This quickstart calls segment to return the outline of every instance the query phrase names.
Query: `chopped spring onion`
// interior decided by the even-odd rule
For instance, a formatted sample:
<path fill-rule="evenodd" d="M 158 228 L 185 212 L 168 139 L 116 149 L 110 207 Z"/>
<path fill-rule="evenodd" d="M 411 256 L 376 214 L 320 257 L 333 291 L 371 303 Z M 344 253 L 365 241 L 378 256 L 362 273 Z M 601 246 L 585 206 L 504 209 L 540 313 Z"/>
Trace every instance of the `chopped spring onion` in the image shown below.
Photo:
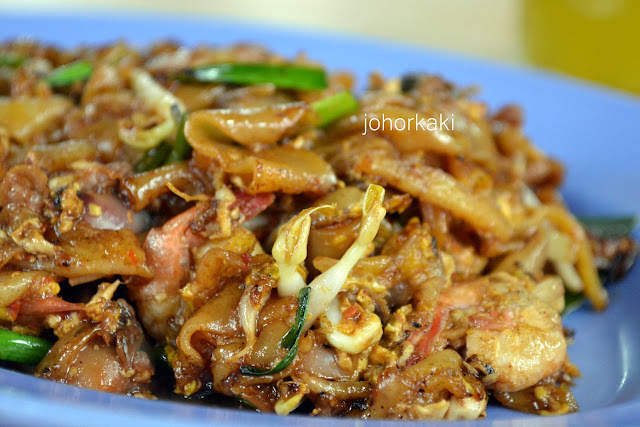
<path fill-rule="evenodd" d="M 583 306 L 586 302 L 586 297 L 581 293 L 577 293 L 569 291 L 566 291 L 564 296 L 565 302 L 565 307 L 562 312 L 562 316 L 564 317 Z"/>
<path fill-rule="evenodd" d="M 298 308 L 293 326 L 282 339 L 280 343 L 281 346 L 286 349 L 291 349 L 297 342 L 301 334 L 302 328 L 306 319 L 306 314 L 308 305 L 309 295 L 312 289 L 306 287 L 301 289 L 298 296 Z"/>
<path fill-rule="evenodd" d="M 627 236 L 634 230 L 638 222 L 636 217 L 632 216 L 621 216 L 617 217 L 580 217 L 579 219 L 587 232 L 597 237 L 607 239 L 615 239 Z"/>
<path fill-rule="evenodd" d="M 239 404 L 243 407 L 254 410 L 257 410 L 257 407 L 249 401 L 247 399 L 240 397 L 236 396 L 236 398 Z"/>
<path fill-rule="evenodd" d="M 21 334 L 4 329 L 0 329 L 0 360 L 29 364 L 38 364 L 50 349 L 51 345 L 47 340 L 37 337 Z"/>
<path fill-rule="evenodd" d="M 80 60 L 63 65 L 51 71 L 44 80 L 52 87 L 58 87 L 67 86 L 76 82 L 87 80 L 90 76 L 93 70 L 93 66 L 90 62 L 83 60 Z"/>
<path fill-rule="evenodd" d="M 167 163 L 168 159 L 172 153 L 173 147 L 168 143 L 164 142 L 146 152 L 142 157 L 134 166 L 134 172 L 140 173 L 152 170 L 162 166 Z"/>
<path fill-rule="evenodd" d="M 224 63 L 201 66 L 184 70 L 176 76 L 179 80 L 209 83 L 216 82 L 238 84 L 256 84 L 271 83 L 280 88 L 305 90 L 318 89 L 323 89 L 327 87 L 326 75 L 324 69 L 288 64 L 229 63 Z"/>
<path fill-rule="evenodd" d="M 359 105 L 357 101 L 352 94 L 346 91 L 344 91 L 322 99 L 321 99 L 311 104 L 312 109 L 316 112 L 320 120 L 319 126 L 322 127 L 358 109 Z"/>
<path fill-rule="evenodd" d="M 151 351 L 152 360 L 156 369 L 156 374 L 160 371 L 166 371 L 173 372 L 167 356 L 166 349 L 164 345 L 154 347 Z"/>
<path fill-rule="evenodd" d="M 171 163 L 186 160 L 189 156 L 192 150 L 192 148 L 188 142 L 184 134 L 184 129 L 185 123 L 188 117 L 187 113 L 183 114 L 183 115 L 178 128 L 178 131 L 173 144 L 173 148 L 170 154 L 166 160 L 164 164 Z"/>
<path fill-rule="evenodd" d="M 287 368 L 295 358 L 298 350 L 299 341 L 302 334 L 307 315 L 307 310 L 311 288 L 306 287 L 300 290 L 298 297 L 298 306 L 294 323 L 290 330 L 284 336 L 279 343 L 281 347 L 289 350 L 287 354 L 277 365 L 272 368 L 267 370 L 259 368 L 244 365 L 240 367 L 240 372 L 245 375 L 260 376 L 272 375 L 281 371 Z"/>
<path fill-rule="evenodd" d="M 0 66 L 10 67 L 12 68 L 16 68 L 22 65 L 22 64 L 26 58 L 18 53 L 12 52 L 6 52 L 1 54 L 0 55 Z"/>

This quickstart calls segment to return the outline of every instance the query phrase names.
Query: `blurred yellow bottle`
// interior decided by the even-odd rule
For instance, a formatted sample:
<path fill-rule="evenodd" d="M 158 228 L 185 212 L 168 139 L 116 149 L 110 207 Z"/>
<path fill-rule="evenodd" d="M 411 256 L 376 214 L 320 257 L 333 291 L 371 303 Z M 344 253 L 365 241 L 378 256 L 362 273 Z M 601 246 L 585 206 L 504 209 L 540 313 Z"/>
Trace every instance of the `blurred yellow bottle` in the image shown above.
<path fill-rule="evenodd" d="M 535 65 L 560 71 L 632 92 L 640 95 L 640 0 L 523 0 L 525 50 L 530 61 Z"/>

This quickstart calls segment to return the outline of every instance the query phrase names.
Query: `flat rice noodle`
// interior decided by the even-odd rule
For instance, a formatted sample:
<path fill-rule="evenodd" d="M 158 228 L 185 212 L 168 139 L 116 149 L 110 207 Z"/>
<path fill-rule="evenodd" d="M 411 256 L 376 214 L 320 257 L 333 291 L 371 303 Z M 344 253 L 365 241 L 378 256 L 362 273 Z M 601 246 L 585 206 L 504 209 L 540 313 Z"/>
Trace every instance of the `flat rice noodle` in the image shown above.
<path fill-rule="evenodd" d="M 215 127 L 225 136 L 242 145 L 249 146 L 253 144 L 275 144 L 284 137 L 286 133 L 296 125 L 309 110 L 306 104 L 302 103 L 288 103 L 290 104 L 273 105 L 255 108 L 223 109 L 215 109 L 196 112 L 197 120 L 207 120 L 210 125 Z"/>
<path fill-rule="evenodd" d="M 15 257 L 20 255 L 24 253 L 24 250 L 16 244 L 11 240 L 4 240 L 0 245 L 0 268 L 2 268 L 6 265 Z"/>
<path fill-rule="evenodd" d="M 335 398 L 347 400 L 354 399 L 364 399 L 370 396 L 371 390 L 371 384 L 367 381 L 344 380 L 336 381 L 332 381 L 304 373 L 298 375 L 314 394 L 327 394 Z"/>
<path fill-rule="evenodd" d="M 251 239 L 247 238 L 243 241 L 249 243 L 248 247 L 233 249 L 241 249 L 237 252 L 216 247 L 214 247 L 208 250 L 196 268 L 194 280 L 190 283 L 190 290 L 193 295 L 193 299 L 189 301 L 195 309 L 200 308 L 210 297 L 218 292 L 227 283 L 245 275 L 250 271 L 250 266 L 243 261 L 247 259 L 241 255 L 251 253 L 256 242 L 255 238 Z M 233 233 L 235 237 L 243 232 L 239 230 Z M 253 237 L 249 231 L 245 232 Z M 242 244 L 245 242 L 238 242 Z"/>
<path fill-rule="evenodd" d="M 219 84 L 186 84 L 182 83 L 174 88 L 173 92 L 176 97 L 181 100 L 188 110 L 189 111 L 195 111 L 205 109 L 211 107 L 226 90 L 226 86 Z"/>
<path fill-rule="evenodd" d="M 416 161 L 399 158 L 389 146 L 387 142 L 383 140 L 383 145 L 377 143 L 374 150 L 368 149 L 366 144 L 362 145 L 354 157 L 353 167 L 356 172 L 372 177 L 380 177 L 384 181 L 393 186 L 418 198 L 422 201 L 450 211 L 453 216 L 463 219 L 477 230 L 491 234 L 504 241 L 508 240 L 512 236 L 513 230 L 511 224 L 490 198 L 479 194 L 475 194 L 444 171 Z"/>
<path fill-rule="evenodd" d="M 280 345 L 280 340 L 290 330 L 291 325 L 288 319 L 275 318 L 264 324 L 259 324 L 259 335 L 249 354 L 243 360 L 244 364 L 257 367 L 264 369 L 270 369 L 275 365 L 289 352 Z M 293 363 L 286 368 L 292 368 Z"/>
<path fill-rule="evenodd" d="M 178 351 L 178 361 L 180 376 L 187 377 L 197 374 L 199 370 L 206 368 L 207 362 L 196 348 L 202 347 L 193 342 L 197 340 L 204 340 L 213 347 L 219 339 L 236 337 L 240 338 L 244 335 L 239 321 L 238 308 L 243 292 L 243 282 L 236 283 L 230 283 L 185 321 L 176 340 Z"/>
<path fill-rule="evenodd" d="M 111 118 L 105 118 L 95 122 L 80 126 L 76 129 L 69 130 L 69 138 L 76 140 L 85 140 L 95 144 L 99 151 L 99 156 L 103 162 L 107 162 L 117 160 L 118 149 L 124 145 L 120 140 L 118 135 L 117 126 L 118 120 Z"/>
<path fill-rule="evenodd" d="M 342 222 L 323 227 L 311 227 L 308 240 L 308 250 L 307 263 L 311 263 L 317 257 L 325 257 L 337 259 L 341 258 L 347 250 L 357 239 L 360 226 L 360 220 L 356 218 L 354 219 L 347 219 Z"/>
<path fill-rule="evenodd" d="M 40 169 L 34 166 L 24 164 L 20 164 L 8 170 L 0 182 L 0 207 L 5 209 L 11 205 L 23 207 L 35 213 L 40 213 L 44 209 L 49 190 L 47 186 L 48 178 L 46 174 Z"/>
<path fill-rule="evenodd" d="M 542 415 L 560 415 L 579 411 L 579 405 L 572 392 L 568 384 L 557 384 L 551 379 L 544 379 L 537 385 L 521 390 L 514 392 L 505 392 L 493 391 L 493 396 L 503 405 L 508 408 L 516 410 L 520 412 Z"/>
<path fill-rule="evenodd" d="M 354 186 L 345 186 L 325 195 L 314 202 L 312 206 L 334 205 L 336 210 L 339 211 L 349 210 L 354 208 L 361 209 L 361 205 L 365 194 L 365 192 Z"/>
<path fill-rule="evenodd" d="M 207 112 L 195 112 L 190 116 L 185 125 L 185 135 L 192 146 L 196 151 L 213 160 L 222 167 L 224 171 L 237 177 L 242 190 L 250 194 L 279 191 L 290 194 L 296 194 L 306 192 L 325 192 L 331 189 L 337 182 L 331 166 L 315 153 L 304 149 L 296 149 L 289 146 L 274 146 L 259 152 L 254 152 L 244 147 L 235 144 L 225 138 L 211 121 Z"/>
<path fill-rule="evenodd" d="M 371 282 L 375 281 L 388 288 L 400 279 L 396 277 L 398 273 L 392 257 L 385 255 L 379 255 L 377 256 L 372 256 L 360 259 L 353 268 L 350 273 L 350 278 L 357 278 L 357 281 L 366 282 Z M 318 257 L 313 260 L 313 264 L 316 269 L 321 272 L 325 272 L 337 262 L 337 259 L 322 257 Z"/>
<path fill-rule="evenodd" d="M 40 288 L 44 289 L 48 286 L 52 291 L 57 287 L 51 274 L 39 271 L 25 272 L 10 271 L 0 273 L 0 307 L 7 307 L 21 298 L 27 295 L 30 289 L 38 290 Z M 44 296 L 47 296 L 46 291 Z"/>
<path fill-rule="evenodd" d="M 122 184 L 125 193 L 134 211 L 137 212 L 143 209 L 163 194 L 170 192 L 170 190 L 165 183 L 169 182 L 178 188 L 183 187 L 194 180 L 193 174 L 186 162 L 177 162 L 126 178 Z"/>
<path fill-rule="evenodd" d="M 321 345 L 314 345 L 309 353 L 303 355 L 303 362 L 297 374 L 303 375 L 307 375 L 328 380 L 339 382 L 351 379 L 352 373 L 340 366 L 338 362 L 338 356 L 336 350 L 331 348 L 327 348 Z"/>
<path fill-rule="evenodd" d="M 434 239 L 430 234 L 428 225 L 411 222 L 401 232 L 396 234 L 388 240 L 382 250 L 382 254 L 393 258 L 397 268 L 407 284 L 413 289 L 413 305 L 414 313 L 419 319 L 419 323 L 424 325 L 432 323 L 440 293 L 445 288 L 447 283 L 443 264 Z"/>
<path fill-rule="evenodd" d="M 367 136 L 374 135 L 383 136 L 391 142 L 399 152 L 404 153 L 425 151 L 454 156 L 461 155 L 486 164 L 491 164 L 497 153 L 489 124 L 485 121 L 475 121 L 469 118 L 462 112 L 457 112 L 438 110 L 420 111 L 396 105 L 384 105 L 360 112 L 341 121 L 335 126 L 334 131 L 340 134 L 355 132 L 362 134 L 366 123 L 367 127 Z M 380 128 L 376 131 L 371 130 L 371 119 L 377 119 L 380 123 Z M 439 126 L 441 114 L 443 125 Z M 432 123 L 437 119 L 437 127 Z M 453 113 L 454 121 L 450 120 Z M 430 126 L 429 119 L 433 120 Z"/>
<path fill-rule="evenodd" d="M 5 128 L 10 136 L 22 143 L 27 143 L 31 136 L 47 129 L 54 125 L 73 105 L 71 99 L 61 96 L 55 95 L 47 98 L 26 97 L 14 98 L 0 98 L 0 128 Z"/>
<path fill-rule="evenodd" d="M 400 152 L 427 151 L 452 155 L 462 154 L 468 151 L 470 147 L 470 141 L 463 135 L 456 131 L 441 129 L 437 125 L 434 130 L 431 126 L 427 127 L 429 118 L 439 118 L 439 114 L 424 113 L 404 107 L 389 105 L 365 112 L 368 125 L 371 119 L 377 119 L 381 122 L 380 130 L 374 132 L 389 139 Z M 406 128 L 397 129 L 396 124 L 397 119 L 406 125 L 412 124 Z M 358 121 L 362 121 L 362 129 L 364 129 L 365 118 L 364 113 L 358 116 Z M 416 126 L 416 117 L 418 122 L 424 119 L 421 123 L 425 127 L 424 131 L 420 126 Z M 384 130 L 382 124 L 383 116 L 385 120 Z M 449 127 L 451 126 L 451 120 L 448 121 Z M 389 118 L 393 125 L 389 125 Z"/>
<path fill-rule="evenodd" d="M 81 160 L 94 161 L 98 154 L 97 145 L 85 140 L 69 140 L 58 144 L 36 145 L 32 147 L 27 155 L 27 161 L 34 164 L 48 172 L 55 172 L 65 170 L 69 168 L 73 162 Z"/>
<path fill-rule="evenodd" d="M 125 82 L 116 66 L 109 64 L 101 64 L 96 66 L 86 83 L 83 91 L 81 100 L 83 105 L 88 105 L 97 97 L 103 94 L 108 93 L 112 94 L 124 90 Z"/>
<path fill-rule="evenodd" d="M 66 278 L 76 278 L 94 275 L 102 277 L 114 275 L 128 275 L 146 277 L 151 277 L 152 273 L 145 264 L 145 256 L 134 233 L 129 229 L 115 230 L 98 230 L 78 222 L 74 229 L 62 235 L 56 245 L 56 255 L 51 257 L 41 257 L 32 262 L 25 260 L 19 260 L 14 264 L 27 271 L 34 270 L 46 271 Z"/>

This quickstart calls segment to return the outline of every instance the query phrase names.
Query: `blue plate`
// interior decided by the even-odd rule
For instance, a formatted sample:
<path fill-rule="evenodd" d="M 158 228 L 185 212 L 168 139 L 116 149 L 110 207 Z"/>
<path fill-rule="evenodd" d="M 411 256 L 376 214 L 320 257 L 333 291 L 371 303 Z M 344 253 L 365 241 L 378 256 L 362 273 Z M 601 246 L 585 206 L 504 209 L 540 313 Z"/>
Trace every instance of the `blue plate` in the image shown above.
<path fill-rule="evenodd" d="M 640 214 L 640 101 L 634 97 L 541 72 L 487 63 L 385 42 L 342 36 L 295 32 L 260 26 L 220 21 L 165 17 L 41 17 L 14 15 L 0 17 L 0 40 L 25 35 L 64 46 L 74 46 L 80 43 L 103 43 L 122 38 L 143 45 L 159 38 L 173 38 L 191 45 L 200 42 L 223 44 L 240 41 L 260 42 L 285 55 L 293 55 L 303 50 L 332 69 L 353 69 L 362 84 L 370 70 L 381 70 L 387 77 L 418 70 L 439 73 L 459 84 L 482 86 L 482 96 L 493 109 L 510 101 L 522 105 L 526 113 L 526 130 L 536 144 L 568 165 L 568 176 L 563 192 L 572 210 L 580 214 Z M 499 407 L 489 407 L 487 419 L 469 424 L 519 425 L 638 425 L 640 412 L 640 309 L 640 267 L 636 266 L 626 281 L 611 288 L 611 306 L 605 313 L 595 313 L 585 307 L 569 316 L 565 324 L 577 331 L 576 340 L 568 353 L 584 374 L 574 390 L 581 409 L 577 414 L 547 418 L 529 416 Z M 136 399 L 67 386 L 0 369 L 0 425 L 95 425 L 180 426 L 261 424 L 266 425 L 379 425 L 383 422 L 290 416 L 285 417 L 197 405 Z"/>

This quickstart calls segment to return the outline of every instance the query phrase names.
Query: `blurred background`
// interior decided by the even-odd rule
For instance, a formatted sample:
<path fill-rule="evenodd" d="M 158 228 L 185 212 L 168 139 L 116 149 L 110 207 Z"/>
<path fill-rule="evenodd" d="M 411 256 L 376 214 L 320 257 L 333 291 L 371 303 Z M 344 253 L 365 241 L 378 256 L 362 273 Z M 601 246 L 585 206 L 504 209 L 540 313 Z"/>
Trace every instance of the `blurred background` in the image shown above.
<path fill-rule="evenodd" d="M 640 95 L 640 0 L 383 0 L 329 0 L 315 1 L 293 0 L 236 0 L 232 1 L 178 0 L 0 0 L 0 12 L 69 13 L 94 13 L 101 12 L 135 14 L 149 13 L 222 18 L 256 22 L 273 26 L 345 33 L 402 42 L 505 63 L 528 64 L 554 70 L 597 82 L 628 92 Z"/>

